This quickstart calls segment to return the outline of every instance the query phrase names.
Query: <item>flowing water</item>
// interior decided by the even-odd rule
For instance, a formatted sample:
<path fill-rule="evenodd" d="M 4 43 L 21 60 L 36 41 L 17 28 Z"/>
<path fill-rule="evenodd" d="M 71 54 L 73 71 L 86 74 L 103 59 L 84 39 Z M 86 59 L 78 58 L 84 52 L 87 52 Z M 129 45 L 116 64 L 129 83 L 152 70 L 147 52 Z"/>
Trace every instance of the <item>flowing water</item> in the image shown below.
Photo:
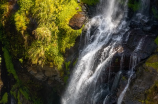
<path fill-rule="evenodd" d="M 100 2 L 97 7 L 98 11 L 99 11 L 98 15 L 92 18 L 86 26 L 87 30 L 85 38 L 85 43 L 84 47 L 79 56 L 78 61 L 73 71 L 69 82 L 65 92 L 62 97 L 61 102 L 61 104 L 110 104 L 110 99 L 114 99 L 112 97 L 118 85 L 120 78 L 122 74 L 122 65 L 124 56 L 122 53 L 122 55 L 119 72 L 115 75 L 115 79 L 111 80 L 113 74 L 110 70 L 111 62 L 115 54 L 119 52 L 121 49 L 121 45 L 123 40 L 123 35 L 129 30 L 128 23 L 126 20 L 127 16 L 127 6 L 128 0 L 100 0 Z M 129 75 L 128 82 L 125 88 L 120 95 L 118 99 L 118 104 L 121 104 L 122 100 L 129 85 L 132 76 L 134 72 L 133 71 L 136 65 L 139 61 L 138 54 L 137 52 L 141 49 L 144 38 L 142 38 L 134 51 L 131 56 L 131 59 L 129 69 Z M 140 9 L 140 13 L 144 11 L 144 9 Z M 144 5 L 143 3 L 147 3 L 142 0 L 143 2 L 142 5 Z M 94 29 L 95 26 L 95 31 Z"/>

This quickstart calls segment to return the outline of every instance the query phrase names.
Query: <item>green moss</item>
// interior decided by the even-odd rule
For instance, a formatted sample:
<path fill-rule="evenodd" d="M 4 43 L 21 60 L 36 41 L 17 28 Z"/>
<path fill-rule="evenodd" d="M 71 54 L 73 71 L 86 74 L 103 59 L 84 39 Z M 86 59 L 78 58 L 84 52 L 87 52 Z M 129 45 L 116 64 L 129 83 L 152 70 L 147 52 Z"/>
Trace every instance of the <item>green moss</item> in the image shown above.
<path fill-rule="evenodd" d="M 152 11 L 154 15 L 154 17 L 158 19 L 158 11 L 154 8 L 152 8 Z M 157 41 L 157 37 L 156 40 Z M 157 42 L 155 43 L 157 44 Z"/>
<path fill-rule="evenodd" d="M 17 83 L 21 83 L 20 82 L 17 75 L 13 65 L 12 60 L 7 49 L 4 47 L 3 49 L 5 62 L 6 66 L 8 72 L 13 75 L 17 82 Z"/>
<path fill-rule="evenodd" d="M 155 81 L 152 87 L 150 88 L 148 88 L 150 89 L 146 91 L 146 95 L 145 104 L 157 104 L 157 101 L 158 99 L 154 97 L 158 97 L 157 95 L 158 93 L 158 81 Z M 149 58 L 148 59 L 145 64 L 147 67 L 150 67 L 156 70 L 157 70 L 158 73 L 158 55 L 156 54 L 155 54 L 153 55 Z"/>
<path fill-rule="evenodd" d="M 137 0 L 132 1 L 134 0 L 129 0 L 128 3 L 128 7 L 131 8 L 135 13 L 138 9 L 139 11 L 140 5 L 140 1 L 135 1 Z"/>
<path fill-rule="evenodd" d="M 146 90 L 146 95 L 145 104 L 157 104 L 157 100 L 158 100 L 157 98 L 154 98 L 157 96 L 158 92 L 158 81 L 156 81 L 152 87 L 147 91 Z"/>
<path fill-rule="evenodd" d="M 99 2 L 99 0 L 81 0 L 82 2 L 88 4 L 89 5 L 93 5 Z"/>
<path fill-rule="evenodd" d="M 69 69 L 70 71 L 69 66 L 71 62 L 69 61 L 70 62 L 65 62 L 66 71 L 69 71 Z"/>
<path fill-rule="evenodd" d="M 158 36 L 155 40 L 155 42 L 158 46 Z"/>
<path fill-rule="evenodd" d="M 78 60 L 78 57 L 75 61 L 74 63 L 73 61 L 73 66 L 75 66 Z"/>
<path fill-rule="evenodd" d="M 5 104 L 8 102 L 8 96 L 7 92 L 3 94 L 5 95 L 2 96 L 2 101 L 1 99 L 0 103 Z"/>
<path fill-rule="evenodd" d="M 157 70 L 158 72 L 158 55 L 154 54 L 156 55 L 151 56 L 146 62 L 145 64 L 147 67 L 151 67 Z"/>

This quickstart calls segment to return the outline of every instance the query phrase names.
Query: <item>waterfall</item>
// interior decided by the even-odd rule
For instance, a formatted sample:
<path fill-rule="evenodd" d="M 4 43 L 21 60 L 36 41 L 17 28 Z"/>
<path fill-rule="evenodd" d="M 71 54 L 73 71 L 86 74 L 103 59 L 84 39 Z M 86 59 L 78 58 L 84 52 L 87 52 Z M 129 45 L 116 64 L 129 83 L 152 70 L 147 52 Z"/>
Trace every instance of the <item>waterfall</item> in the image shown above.
<path fill-rule="evenodd" d="M 130 63 L 129 70 L 130 68 L 129 72 L 129 76 L 127 84 L 122 92 L 119 97 L 118 100 L 117 104 L 121 104 L 124 96 L 128 88 L 132 77 L 134 73 L 134 70 L 136 66 L 138 63 L 139 61 L 140 63 L 139 54 L 138 55 L 140 49 L 141 51 L 142 47 L 142 46 L 146 37 L 146 36 L 142 38 L 141 39 L 139 42 L 139 43 L 136 48 L 132 54 L 130 58 Z"/>
<path fill-rule="evenodd" d="M 120 66 L 120 70 L 115 77 L 116 78 L 111 79 L 113 74 L 110 69 L 111 67 L 111 62 L 114 56 L 122 50 L 121 44 L 122 44 L 123 35 L 129 30 L 128 23 L 126 20 L 127 14 L 127 4 L 128 0 L 100 0 L 100 2 L 97 7 L 98 11 L 99 11 L 98 15 L 92 18 L 85 26 L 87 30 L 86 32 L 85 41 L 84 47 L 79 56 L 78 61 L 74 68 L 67 87 L 66 90 L 62 96 L 61 100 L 61 104 L 112 104 L 110 103 L 109 103 L 112 96 L 117 87 L 119 82 L 118 82 L 122 74 L 121 68 L 123 67 L 122 65 L 124 56 L 122 55 Z M 132 54 L 131 57 L 129 75 L 128 82 L 125 88 L 120 95 L 118 99 L 118 104 L 121 104 L 122 100 L 129 85 L 134 72 L 135 71 L 133 71 L 136 65 L 139 61 L 138 54 L 137 52 L 141 49 L 144 38 L 142 38 L 139 43 L 135 50 Z M 94 27 L 97 29 L 93 30 L 93 28 Z M 144 10 L 139 10 L 142 11 Z"/>

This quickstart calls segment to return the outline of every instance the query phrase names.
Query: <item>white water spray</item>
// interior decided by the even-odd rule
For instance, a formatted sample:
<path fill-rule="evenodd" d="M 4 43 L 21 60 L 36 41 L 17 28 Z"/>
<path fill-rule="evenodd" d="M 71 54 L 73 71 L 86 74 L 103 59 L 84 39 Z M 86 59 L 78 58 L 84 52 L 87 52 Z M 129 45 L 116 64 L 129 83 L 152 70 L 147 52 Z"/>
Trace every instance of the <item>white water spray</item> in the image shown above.
<path fill-rule="evenodd" d="M 85 46 L 79 57 L 79 59 L 70 78 L 70 81 L 66 90 L 63 96 L 62 95 L 61 103 L 64 104 L 95 104 L 101 101 L 103 103 L 107 102 L 105 98 L 108 98 L 109 92 L 107 85 L 101 85 L 101 82 L 104 80 L 99 77 L 104 73 L 102 72 L 106 71 L 109 64 L 113 57 L 117 52 L 116 47 L 121 43 L 123 34 L 128 30 L 126 25 L 125 18 L 124 18 L 126 15 L 124 11 L 126 11 L 127 7 L 127 0 L 122 4 L 118 4 L 120 3 L 118 2 L 122 0 L 103 0 L 105 1 L 100 1 L 100 5 L 103 4 L 107 4 L 102 2 L 108 2 L 106 3 L 108 4 L 103 6 L 109 9 L 105 10 L 102 8 L 103 11 L 106 11 L 102 14 L 95 17 L 86 25 L 87 29 L 85 44 Z M 95 25 L 98 26 L 95 32 L 91 34 L 91 27 Z M 118 33 L 121 30 L 125 30 L 119 34 L 114 38 L 112 37 L 114 33 Z M 100 51 L 103 55 L 99 56 L 98 52 L 99 54 Z M 100 61 L 96 61 L 99 57 Z M 121 6 L 122 8 L 119 7 Z"/>

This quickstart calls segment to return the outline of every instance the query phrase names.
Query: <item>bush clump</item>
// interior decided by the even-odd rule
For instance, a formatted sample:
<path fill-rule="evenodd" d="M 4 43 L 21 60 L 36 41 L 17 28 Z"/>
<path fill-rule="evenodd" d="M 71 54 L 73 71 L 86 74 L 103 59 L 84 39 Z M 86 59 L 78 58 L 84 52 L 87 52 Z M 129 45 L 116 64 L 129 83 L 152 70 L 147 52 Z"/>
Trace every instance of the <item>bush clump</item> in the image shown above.
<path fill-rule="evenodd" d="M 4 3 L 0 3 L 0 11 L 2 14 L 0 16 L 3 20 L 0 22 L 4 24 L 3 26 L 9 32 L 4 31 L 3 37 L 7 38 L 10 42 L 7 42 L 10 44 L 9 49 L 10 47 L 9 51 L 13 53 L 13 55 L 18 52 L 19 59 L 26 59 L 30 60 L 30 63 L 33 64 L 43 65 L 47 64 L 53 66 L 51 67 L 56 67 L 60 70 L 64 61 L 63 53 L 64 54 L 66 49 L 72 47 L 75 43 L 75 39 L 80 35 L 82 30 L 74 30 L 68 26 L 69 22 L 69 21 L 73 15 L 74 15 L 79 11 L 81 11 L 81 7 L 79 5 L 76 0 L 18 0 L 17 3 L 19 5 L 19 9 L 15 12 L 11 14 L 8 12 L 13 10 L 8 10 L 10 6 L 10 3 L 6 2 Z M 14 28 L 11 28 L 6 27 L 4 26 L 8 23 L 3 21 L 7 21 L 13 26 L 15 26 L 16 32 L 9 31 Z M 5 18 L 7 13 L 8 14 L 9 14 L 8 18 Z M 76 10 L 77 7 L 79 7 L 79 10 Z M 23 41 L 18 41 L 21 39 Z"/>

